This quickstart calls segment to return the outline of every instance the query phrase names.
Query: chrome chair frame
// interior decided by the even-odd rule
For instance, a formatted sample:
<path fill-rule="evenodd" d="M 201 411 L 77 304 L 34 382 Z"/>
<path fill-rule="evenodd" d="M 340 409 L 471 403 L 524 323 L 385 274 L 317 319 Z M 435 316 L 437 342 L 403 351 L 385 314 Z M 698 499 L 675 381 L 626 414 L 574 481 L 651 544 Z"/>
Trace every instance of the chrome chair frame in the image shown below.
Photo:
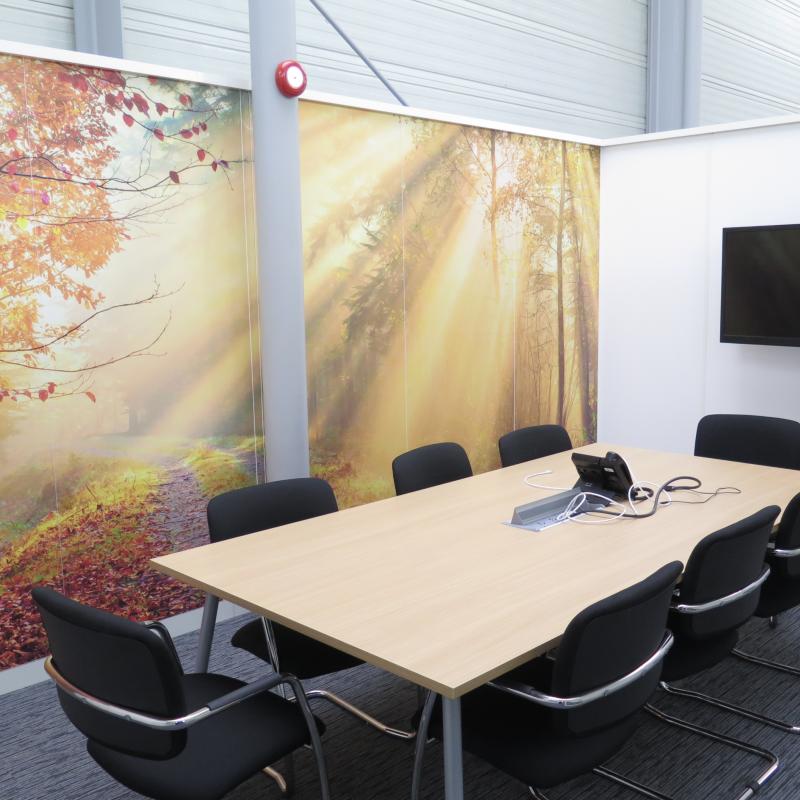
<path fill-rule="evenodd" d="M 755 721 L 778 729 L 790 734 L 800 734 L 800 724 L 795 724 L 761 714 L 750 710 L 742 706 L 714 698 L 704 694 L 667 686 L 665 691 L 699 700 Z M 731 654 L 743 661 L 794 676 L 800 678 L 800 668 L 756 656 L 735 648 Z M 792 558 L 800 556 L 800 548 L 788 550 L 776 548 L 773 542 L 767 548 L 774 558 Z M 776 619 L 773 615 L 768 621 L 771 628 L 776 628 Z"/>
<path fill-rule="evenodd" d="M 761 714 L 740 705 L 729 702 L 698 691 L 677 687 L 662 681 L 660 687 L 665 693 L 696 700 L 783 731 L 790 734 L 800 734 L 800 725 L 795 724 Z M 700 613 L 711 608 L 723 606 L 759 588 L 770 574 L 769 566 L 765 565 L 761 575 L 755 582 L 737 592 L 707 604 L 695 606 L 676 605 L 672 609 L 679 613 Z M 734 649 L 731 654 L 743 661 L 763 666 L 800 677 L 800 668 L 795 668 L 750 655 L 738 649 Z M 778 557 L 787 558 L 800 555 L 800 550 L 776 550 L 773 545 L 769 550 Z"/>
<path fill-rule="evenodd" d="M 413 740 L 416 736 L 416 731 L 405 731 L 389 726 L 373 717 L 332 692 L 322 689 L 305 691 L 305 697 L 310 700 L 322 699 L 334 704 L 352 716 L 367 724 L 384 735 L 403 740 Z M 212 594 L 207 593 L 203 611 L 195 667 L 198 672 L 207 671 L 215 628 L 219 599 Z M 262 618 L 267 646 L 273 668 L 276 672 L 280 671 L 278 654 L 274 634 L 270 620 Z"/>
<path fill-rule="evenodd" d="M 89 694 L 73 684 L 56 669 L 52 656 L 48 656 L 44 663 L 45 671 L 58 688 L 77 701 L 108 716 L 157 731 L 170 732 L 185 730 L 198 723 L 224 711 L 256 695 L 282 685 L 288 685 L 293 689 L 308 728 L 319 776 L 322 800 L 330 800 L 327 774 L 321 740 L 316 723 L 304 695 L 299 680 L 292 675 L 276 673 L 265 677 L 227 693 L 186 714 L 172 718 L 158 717 L 108 702 Z M 282 791 L 288 791 L 288 785 L 276 770 L 269 767 L 262 770 L 277 782 Z"/>
<path fill-rule="evenodd" d="M 768 761 L 768 767 L 739 794 L 736 800 L 751 800 L 760 790 L 776 773 L 780 767 L 779 757 L 766 750 L 725 735 L 713 732 L 668 714 L 647 703 L 644 710 L 657 719 L 673 726 L 730 747 L 750 753 Z M 593 769 L 593 774 L 611 781 L 652 800 L 675 800 L 672 796 L 663 793 L 606 767 L 600 766 Z M 530 795 L 538 800 L 550 800 L 541 790 L 529 787 Z"/>
<path fill-rule="evenodd" d="M 409 732 L 394 728 L 383 723 L 332 692 L 322 689 L 304 690 L 304 694 L 307 700 L 321 699 L 334 704 L 349 714 L 372 727 L 384 735 L 403 740 L 412 740 L 417 736 L 415 731 Z M 272 624 L 269 619 L 262 617 L 262 623 L 269 653 L 271 662 L 276 672 L 280 672 L 279 661 L 279 654 Z"/>
<path fill-rule="evenodd" d="M 588 705 L 623 689 L 661 663 L 672 646 L 674 638 L 668 630 L 654 654 L 630 672 L 616 680 L 585 693 L 571 697 L 558 697 L 541 692 L 532 686 L 516 681 L 500 678 L 489 682 L 487 686 L 547 708 L 562 711 Z M 435 692 L 428 692 L 417 732 L 417 741 L 414 756 L 414 769 L 411 781 L 411 800 L 418 800 L 422 784 L 422 771 L 429 726 L 436 697 Z M 672 800 L 672 798 L 622 775 L 601 766 L 592 770 L 595 774 L 613 781 L 654 800 Z M 723 742 L 740 744 L 751 752 L 762 755 L 770 761 L 770 768 L 758 778 L 762 783 L 767 781 L 778 768 L 778 759 L 770 753 L 718 734 L 701 732 L 704 736 Z M 650 713 L 689 730 L 695 730 L 695 726 L 673 718 L 650 706 L 644 706 Z M 539 788 L 528 786 L 529 794 L 539 800 L 548 800 Z M 736 800 L 747 800 L 753 792 L 749 789 Z"/>

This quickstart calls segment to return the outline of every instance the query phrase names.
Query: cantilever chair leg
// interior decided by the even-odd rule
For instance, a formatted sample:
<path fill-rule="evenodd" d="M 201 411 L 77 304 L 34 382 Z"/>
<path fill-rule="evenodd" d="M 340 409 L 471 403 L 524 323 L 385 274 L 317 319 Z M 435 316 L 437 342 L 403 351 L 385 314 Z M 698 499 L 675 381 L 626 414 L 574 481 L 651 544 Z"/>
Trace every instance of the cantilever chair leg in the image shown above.
<path fill-rule="evenodd" d="M 710 730 L 673 716 L 658 709 L 651 704 L 647 704 L 644 709 L 656 718 L 668 724 L 730 747 L 755 755 L 768 762 L 768 766 L 753 780 L 745 781 L 747 787 L 737 796 L 736 800 L 749 800 L 775 775 L 780 766 L 780 761 L 777 755 L 770 751 L 729 736 Z"/>
<path fill-rule="evenodd" d="M 322 689 L 306 690 L 306 696 L 309 700 L 322 699 L 333 703 L 351 715 L 369 725 L 379 732 L 391 737 L 406 740 L 412 740 L 416 738 L 416 731 L 406 731 L 394 728 L 383 723 L 332 692 Z"/>
<path fill-rule="evenodd" d="M 604 767 L 598 767 L 593 769 L 593 773 L 614 782 L 653 800 L 674 800 L 671 796 L 660 793 L 618 773 L 611 771 Z M 531 796 L 537 800 L 549 800 L 549 798 L 540 790 L 530 786 L 528 788 Z"/>
<path fill-rule="evenodd" d="M 593 769 L 593 773 L 625 787 L 635 792 L 652 800 L 674 800 L 671 796 L 662 793 L 621 774 L 602 766 Z"/>
<path fill-rule="evenodd" d="M 762 666 L 778 671 L 798 677 L 800 677 L 800 668 L 769 660 L 750 654 L 744 652 L 737 648 L 732 651 L 733 655 L 744 661 Z"/>
<path fill-rule="evenodd" d="M 771 779 L 778 770 L 780 765 L 779 758 L 772 752 L 696 725 L 668 714 L 649 704 L 644 709 L 656 718 L 668 724 L 728 746 L 760 757 L 768 762 L 768 766 L 753 780 L 745 781 L 747 787 L 737 796 L 736 800 L 749 800 Z M 607 768 L 602 766 L 595 769 L 594 773 L 613 781 L 653 800 L 673 800 L 670 797 Z"/>
<path fill-rule="evenodd" d="M 736 704 L 725 701 L 697 691 L 677 687 L 662 681 L 660 686 L 666 693 L 696 700 L 752 720 L 778 729 L 788 734 L 800 734 L 800 726 L 778 719 L 770 717 Z"/>
<path fill-rule="evenodd" d="M 410 732 L 397 729 L 383 723 L 330 691 L 322 689 L 304 691 L 305 696 L 308 700 L 323 699 L 336 705 L 353 716 L 359 719 L 385 735 L 405 740 L 415 739 L 416 732 Z M 271 622 L 267 618 L 261 617 L 268 650 L 274 671 L 280 671 L 278 651 L 273 628 Z"/>
<path fill-rule="evenodd" d="M 422 712 L 416 733 L 415 754 L 412 778 L 412 789 L 411 796 L 412 800 L 418 800 L 420 792 L 425 748 L 427 743 L 427 734 L 434 705 L 437 696 L 435 692 L 428 691 L 422 708 Z"/>
<path fill-rule="evenodd" d="M 261 770 L 266 776 L 270 778 L 275 782 L 283 797 L 292 797 L 294 788 L 291 782 L 286 779 L 280 772 L 272 767 L 266 767 Z"/>

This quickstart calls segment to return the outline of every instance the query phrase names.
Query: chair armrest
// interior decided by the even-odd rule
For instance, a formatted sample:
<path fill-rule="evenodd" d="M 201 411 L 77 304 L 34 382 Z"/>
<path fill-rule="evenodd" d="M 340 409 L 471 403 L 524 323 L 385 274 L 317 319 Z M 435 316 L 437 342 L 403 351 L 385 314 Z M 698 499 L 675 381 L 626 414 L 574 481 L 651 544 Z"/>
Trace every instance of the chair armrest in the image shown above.
<path fill-rule="evenodd" d="M 792 558 L 800 555 L 800 548 L 792 549 L 777 549 L 774 543 L 770 543 L 768 546 L 768 555 L 780 558 Z"/>
<path fill-rule="evenodd" d="M 566 710 L 583 706 L 608 696 L 628 686 L 648 672 L 662 661 L 673 644 L 673 637 L 670 632 L 666 632 L 662 641 L 657 650 L 644 662 L 629 673 L 614 681 L 580 695 L 569 697 L 560 697 L 549 695 L 523 683 L 509 679 L 500 678 L 486 684 L 491 687 L 545 707 L 558 710 Z"/>
<path fill-rule="evenodd" d="M 225 710 L 247 699 L 283 683 L 290 684 L 295 692 L 300 685 L 294 676 L 282 674 L 273 674 L 236 689 L 210 701 L 200 708 L 178 717 L 170 718 L 159 717 L 116 705 L 93 696 L 76 687 L 58 671 L 53 662 L 52 656 L 48 656 L 44 665 L 46 673 L 62 691 L 79 702 L 109 716 L 159 731 L 178 731 L 186 729 L 199 722 Z"/>
<path fill-rule="evenodd" d="M 697 604 L 681 604 L 680 602 L 671 606 L 671 610 L 681 614 L 693 615 L 702 613 L 725 606 L 757 590 L 766 580 L 770 573 L 770 567 L 765 564 L 761 575 L 754 581 L 750 584 L 730 594 L 705 603 Z"/>

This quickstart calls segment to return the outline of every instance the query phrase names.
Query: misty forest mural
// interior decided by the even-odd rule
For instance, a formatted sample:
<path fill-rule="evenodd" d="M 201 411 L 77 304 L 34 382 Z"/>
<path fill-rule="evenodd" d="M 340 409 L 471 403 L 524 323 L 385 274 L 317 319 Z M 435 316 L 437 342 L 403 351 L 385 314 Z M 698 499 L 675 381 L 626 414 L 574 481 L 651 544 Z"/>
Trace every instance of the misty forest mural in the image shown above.
<path fill-rule="evenodd" d="M 218 492 L 264 479 L 258 320 L 254 242 L 248 94 L 237 90 L 9 56 L 0 56 L 0 668 L 44 655 L 46 644 L 30 596 L 31 584 L 44 582 L 92 605 L 143 619 L 166 617 L 199 605 L 198 594 L 147 569 L 150 556 L 206 542 L 205 503 Z"/>
<path fill-rule="evenodd" d="M 217 493 L 265 479 L 249 95 L 244 91 L 0 54 L 0 669 L 43 656 L 47 645 L 29 594 L 32 584 L 47 583 L 86 603 L 140 619 L 162 618 L 200 605 L 199 594 L 148 569 L 149 557 L 206 542 L 205 503 Z M 515 427 L 542 422 L 564 423 L 577 445 L 594 438 L 596 425 L 597 295 L 599 154 L 592 146 L 305 101 L 300 106 L 311 471 L 331 481 L 343 507 L 392 495 L 390 459 L 408 448 L 441 439 L 463 443 L 477 471 L 497 467 L 496 438 Z"/>
<path fill-rule="evenodd" d="M 593 146 L 306 101 L 301 108 L 302 173 L 310 431 L 312 472 L 331 481 L 343 506 L 392 495 L 391 458 L 409 448 L 436 441 L 453 440 L 465 445 L 476 472 L 498 467 L 497 437 L 519 426 L 548 422 L 563 423 L 577 446 L 595 438 L 596 425 L 599 150 Z"/>

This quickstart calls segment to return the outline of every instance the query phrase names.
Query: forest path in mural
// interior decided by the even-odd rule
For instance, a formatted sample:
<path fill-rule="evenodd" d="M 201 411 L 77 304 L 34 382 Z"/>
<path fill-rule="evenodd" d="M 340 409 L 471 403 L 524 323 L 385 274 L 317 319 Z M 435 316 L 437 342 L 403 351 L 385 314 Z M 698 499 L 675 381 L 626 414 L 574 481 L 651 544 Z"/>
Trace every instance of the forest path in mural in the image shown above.
<path fill-rule="evenodd" d="M 163 460 L 160 465 L 164 472 L 165 480 L 159 484 L 159 496 L 156 509 L 151 512 L 143 523 L 143 527 L 151 533 L 154 546 L 163 548 L 164 553 L 185 549 L 208 543 L 208 533 L 205 510 L 207 501 L 202 491 L 196 474 L 178 459 L 171 458 Z"/>
<path fill-rule="evenodd" d="M 71 456 L 63 468 L 81 474 L 81 481 L 68 492 L 63 485 L 59 510 L 44 514 L 33 528 L 0 550 L 0 667 L 12 666 L 46 654 L 46 640 L 29 591 L 34 584 L 49 585 L 84 603 L 140 620 L 161 619 L 198 607 L 202 601 L 202 593 L 150 569 L 148 561 L 158 555 L 209 543 L 205 512 L 208 500 L 220 492 L 254 483 L 257 474 L 263 480 L 263 444 L 251 437 L 216 437 L 201 439 L 175 439 L 169 443 L 150 437 L 108 436 L 91 438 L 78 456 Z M 138 459 L 120 459 L 120 453 L 137 451 Z M 34 494 L 42 496 L 43 485 Z"/>

